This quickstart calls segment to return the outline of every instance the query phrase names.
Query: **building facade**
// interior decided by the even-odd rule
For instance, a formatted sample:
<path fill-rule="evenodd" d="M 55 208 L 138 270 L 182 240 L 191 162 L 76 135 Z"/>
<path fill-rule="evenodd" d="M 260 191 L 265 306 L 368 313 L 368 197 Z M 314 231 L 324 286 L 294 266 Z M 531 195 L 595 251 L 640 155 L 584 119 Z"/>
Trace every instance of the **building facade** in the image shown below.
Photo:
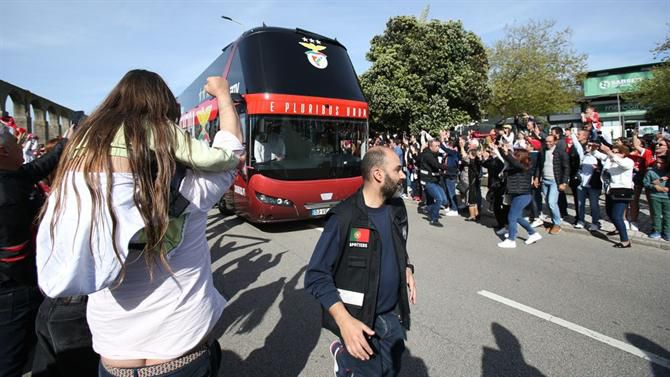
<path fill-rule="evenodd" d="M 588 72 L 583 82 L 583 97 L 575 107 L 567 114 L 557 114 L 549 116 L 549 122 L 553 125 L 562 125 L 566 126 L 572 123 L 581 123 L 581 112 L 585 110 L 587 106 L 593 106 L 599 114 L 603 128 L 603 132 L 607 132 L 614 138 L 630 135 L 630 130 L 638 129 L 641 134 L 657 132 L 658 126 L 649 124 L 645 117 L 647 110 L 630 98 L 627 94 L 641 82 L 653 77 L 652 69 L 659 64 L 645 64 L 640 65 L 607 69 Z"/>

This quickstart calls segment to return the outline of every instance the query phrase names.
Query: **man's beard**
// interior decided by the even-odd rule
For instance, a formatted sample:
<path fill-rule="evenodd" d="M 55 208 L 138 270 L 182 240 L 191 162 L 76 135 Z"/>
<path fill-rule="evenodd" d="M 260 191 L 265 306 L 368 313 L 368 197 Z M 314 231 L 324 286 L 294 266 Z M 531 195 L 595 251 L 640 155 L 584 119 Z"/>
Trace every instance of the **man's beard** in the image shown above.
<path fill-rule="evenodd" d="M 384 198 L 388 199 L 396 197 L 400 197 L 402 192 L 402 181 L 395 183 L 388 177 L 390 176 L 385 176 L 384 183 L 381 190 Z"/>

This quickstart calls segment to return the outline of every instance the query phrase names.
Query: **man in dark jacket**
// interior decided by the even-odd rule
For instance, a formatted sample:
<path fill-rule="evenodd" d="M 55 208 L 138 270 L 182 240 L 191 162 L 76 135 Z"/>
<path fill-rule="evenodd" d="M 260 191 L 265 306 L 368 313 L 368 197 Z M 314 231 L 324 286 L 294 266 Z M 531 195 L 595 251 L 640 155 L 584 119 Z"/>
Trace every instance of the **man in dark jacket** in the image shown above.
<path fill-rule="evenodd" d="M 490 206 L 498 224 L 499 229 L 495 232 L 500 235 L 507 233 L 507 218 L 509 210 L 509 206 L 504 204 L 504 196 L 506 188 L 506 182 L 503 172 L 505 165 L 502 159 L 492 144 L 487 149 L 484 153 L 482 166 L 486 168 L 488 173 L 488 182 L 487 186 L 488 190 L 486 199 Z"/>
<path fill-rule="evenodd" d="M 559 148 L 557 145 L 558 141 L 554 135 L 549 135 L 546 139 L 546 146 L 541 154 L 535 176 L 541 181 L 545 200 L 551 211 L 551 215 L 552 225 L 549 230 L 549 234 L 556 234 L 560 233 L 561 218 L 558 203 L 559 191 L 564 191 L 567 187 L 570 174 L 569 159 L 568 155 L 564 148 Z"/>
<path fill-rule="evenodd" d="M 47 177 L 56 167 L 65 142 L 58 143 L 53 151 L 30 163 L 24 164 L 22 149 L 7 127 L 0 125 L 0 376 L 20 376 L 35 340 L 34 323 L 38 308 L 42 300 L 42 296 L 37 286 L 33 234 L 33 225 L 42 204 L 42 198 L 35 186 L 38 181 Z"/>
<path fill-rule="evenodd" d="M 440 141 L 434 139 L 429 142 L 429 147 L 421 155 L 420 177 L 422 185 L 424 184 L 426 193 L 433 199 L 433 203 L 427 206 L 430 224 L 434 226 L 443 227 L 439 220 L 439 212 L 443 204 L 447 202 L 446 193 L 440 183 L 440 165 L 438 161 L 438 156 Z"/>
<path fill-rule="evenodd" d="M 441 133 L 441 140 L 439 152 L 442 178 L 444 184 L 443 188 L 446 194 L 446 202 L 445 204 L 449 209 L 446 214 L 448 216 L 458 216 L 458 203 L 456 197 L 456 186 L 459 174 L 460 154 L 455 140 L 449 140 L 449 134 L 446 130 Z"/>
<path fill-rule="evenodd" d="M 316 246 L 305 275 L 305 287 L 323 306 L 323 325 L 341 339 L 332 343 L 329 349 L 335 360 L 336 376 L 395 376 L 399 373 L 401 357 L 404 350 L 405 330 L 409 330 L 409 303 L 415 304 L 416 298 L 416 289 L 413 273 L 414 267 L 409 264 L 407 252 L 408 219 L 404 203 L 397 195 L 401 190 L 404 177 L 398 157 L 389 148 L 375 147 L 366 153 L 361 166 L 364 183 L 362 189 L 333 209 L 330 213 L 322 235 Z"/>

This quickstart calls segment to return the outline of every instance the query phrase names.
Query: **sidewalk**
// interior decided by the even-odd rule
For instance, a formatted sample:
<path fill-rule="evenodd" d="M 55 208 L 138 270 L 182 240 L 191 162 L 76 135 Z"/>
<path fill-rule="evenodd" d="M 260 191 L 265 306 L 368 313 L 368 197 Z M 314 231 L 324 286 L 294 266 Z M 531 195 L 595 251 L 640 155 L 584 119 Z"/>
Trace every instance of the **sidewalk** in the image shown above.
<path fill-rule="evenodd" d="M 640 211 L 637 224 L 640 231 L 632 231 L 628 228 L 628 235 L 633 244 L 638 244 L 657 248 L 665 250 L 670 250 L 670 241 L 650 239 L 646 234 L 650 233 L 653 226 L 649 211 L 649 207 L 643 192 L 640 201 Z M 578 229 L 574 228 L 576 212 L 573 203 L 573 198 L 571 194 L 567 194 L 568 210 L 568 217 L 564 218 L 561 227 L 562 231 L 569 233 L 580 233 L 585 235 L 589 234 L 588 226 L 591 220 L 590 211 L 590 207 L 587 200 L 585 220 L 587 224 L 586 229 Z M 604 195 L 600 195 L 600 204 L 601 228 L 599 232 L 591 232 L 595 236 L 599 238 L 606 237 L 619 243 L 618 235 L 609 237 L 604 233 L 615 230 L 614 224 L 608 220 L 605 210 L 605 201 Z M 487 191 L 487 187 L 482 187 L 482 196 L 485 197 Z M 487 210 L 483 209 L 484 214 L 488 216 L 494 216 Z M 548 213 L 546 209 L 543 213 Z"/>

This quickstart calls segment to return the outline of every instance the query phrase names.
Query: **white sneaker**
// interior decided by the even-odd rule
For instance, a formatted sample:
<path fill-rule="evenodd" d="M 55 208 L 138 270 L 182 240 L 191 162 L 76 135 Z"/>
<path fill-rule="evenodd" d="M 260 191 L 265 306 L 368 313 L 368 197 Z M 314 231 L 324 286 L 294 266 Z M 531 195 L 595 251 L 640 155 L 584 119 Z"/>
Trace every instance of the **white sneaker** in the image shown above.
<path fill-rule="evenodd" d="M 529 236 L 525 242 L 526 245 L 530 245 L 542 239 L 542 236 L 540 235 L 541 234 L 537 232 Z"/>
<path fill-rule="evenodd" d="M 452 217 L 459 216 L 459 215 L 458 211 L 452 210 L 450 210 L 446 212 L 446 216 Z"/>
<path fill-rule="evenodd" d="M 498 247 L 501 248 L 516 248 L 516 241 L 510 240 L 511 239 L 507 239 L 497 244 Z"/>
<path fill-rule="evenodd" d="M 629 229 L 632 231 L 638 232 L 639 230 L 637 223 L 633 222 L 630 222 L 629 225 Z"/>
<path fill-rule="evenodd" d="M 583 229 L 585 227 L 583 222 L 577 222 L 574 226 L 575 229 Z"/>
<path fill-rule="evenodd" d="M 589 231 L 593 231 L 592 232 L 600 230 L 600 225 L 598 224 L 591 224 L 589 227 Z"/>
<path fill-rule="evenodd" d="M 495 232 L 498 236 L 506 235 L 508 233 L 508 229 L 507 227 L 503 227 Z"/>
<path fill-rule="evenodd" d="M 538 218 L 531 223 L 531 226 L 535 228 L 535 227 L 539 227 L 543 225 L 544 225 L 544 221 L 542 219 Z"/>
<path fill-rule="evenodd" d="M 544 222 L 548 222 L 552 220 L 545 214 L 543 213 L 539 215 L 539 219 Z"/>
<path fill-rule="evenodd" d="M 523 218 L 527 223 L 529 221 L 529 217 L 525 216 L 527 217 L 523 217 Z"/>

